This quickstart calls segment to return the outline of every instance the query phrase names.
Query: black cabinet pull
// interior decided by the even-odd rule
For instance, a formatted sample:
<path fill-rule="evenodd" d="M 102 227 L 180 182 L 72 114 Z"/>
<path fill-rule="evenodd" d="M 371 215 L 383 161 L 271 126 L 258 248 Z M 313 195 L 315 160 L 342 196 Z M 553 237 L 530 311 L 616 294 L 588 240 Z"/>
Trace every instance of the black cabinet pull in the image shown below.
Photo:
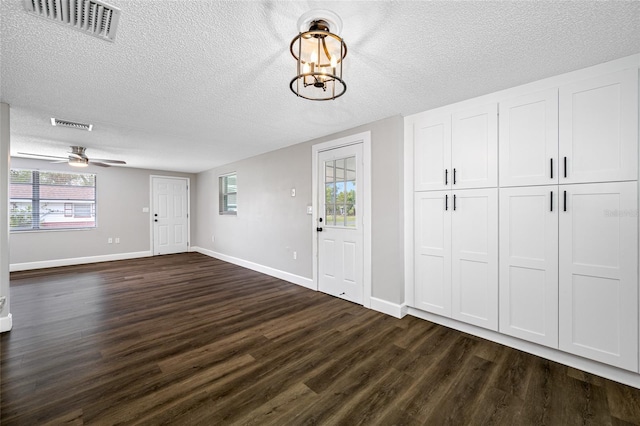
<path fill-rule="evenodd" d="M 455 212 L 456 208 L 456 196 L 454 193 L 453 198 L 453 209 Z"/>
<path fill-rule="evenodd" d="M 454 168 L 453 171 L 453 183 L 455 186 L 456 182 L 456 168 Z"/>
<path fill-rule="evenodd" d="M 563 198 L 563 211 L 566 212 L 567 210 L 567 191 L 564 191 Z"/>
<path fill-rule="evenodd" d="M 553 191 L 550 191 L 550 211 L 553 212 Z"/>
<path fill-rule="evenodd" d="M 553 158 L 550 158 L 550 178 L 553 179 Z"/>
<path fill-rule="evenodd" d="M 445 211 L 448 211 L 448 194 L 446 194 L 445 197 Z"/>
<path fill-rule="evenodd" d="M 567 158 L 565 155 L 564 160 L 564 178 L 567 178 Z"/>
<path fill-rule="evenodd" d="M 323 228 L 321 227 L 317 227 L 317 232 L 322 232 L 323 230 Z"/>
<path fill-rule="evenodd" d="M 445 169 L 445 185 L 448 185 L 448 169 Z"/>

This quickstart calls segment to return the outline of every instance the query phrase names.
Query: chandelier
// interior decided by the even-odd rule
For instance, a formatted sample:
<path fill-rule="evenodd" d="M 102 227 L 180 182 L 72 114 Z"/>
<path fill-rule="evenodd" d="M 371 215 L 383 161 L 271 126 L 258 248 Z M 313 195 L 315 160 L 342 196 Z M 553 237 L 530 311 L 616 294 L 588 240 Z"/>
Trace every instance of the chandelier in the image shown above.
<path fill-rule="evenodd" d="M 294 94 L 300 97 L 311 100 L 333 100 L 343 95 L 346 90 L 346 84 L 342 78 L 343 61 L 347 53 L 347 46 L 339 35 L 342 25 L 340 18 L 335 13 L 324 10 L 313 10 L 302 15 L 298 21 L 299 34 L 291 41 L 290 50 L 297 63 L 297 75 L 290 81 L 290 87 Z"/>

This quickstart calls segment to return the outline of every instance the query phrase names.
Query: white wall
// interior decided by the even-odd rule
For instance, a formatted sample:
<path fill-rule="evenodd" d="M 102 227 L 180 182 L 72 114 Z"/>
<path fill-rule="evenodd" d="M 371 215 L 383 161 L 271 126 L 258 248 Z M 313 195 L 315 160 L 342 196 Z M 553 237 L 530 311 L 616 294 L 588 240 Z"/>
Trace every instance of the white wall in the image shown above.
<path fill-rule="evenodd" d="M 312 204 L 311 193 L 312 145 L 353 134 L 370 131 L 372 139 L 372 296 L 396 304 L 404 302 L 403 265 L 403 190 L 402 186 L 403 166 L 403 119 L 399 115 L 359 127 L 247 159 L 198 174 L 198 185 L 196 196 L 198 200 L 196 228 L 193 245 L 212 252 L 250 262 L 307 279 L 312 279 L 312 235 L 314 228 L 310 215 L 306 215 L 306 206 Z M 237 171 L 238 193 L 238 216 L 218 215 L 218 175 Z M 289 196 L 292 188 L 296 188 L 296 197 Z M 297 260 L 293 260 L 292 251 L 297 251 Z"/>
<path fill-rule="evenodd" d="M 0 332 L 8 331 L 12 328 L 12 324 L 10 312 L 9 281 L 9 242 L 8 199 L 9 159 L 10 137 L 10 109 L 8 104 L 4 103 L 0 103 L 0 297 L 5 298 L 5 305 L 0 311 Z"/>
<path fill-rule="evenodd" d="M 195 203 L 194 196 L 196 184 L 196 175 L 121 167 L 116 166 L 108 168 L 90 166 L 81 171 L 96 174 L 97 228 L 82 230 L 31 231 L 23 232 L 12 232 L 10 238 L 10 260 L 13 270 L 62 264 L 72 264 L 74 259 L 95 258 L 101 259 L 135 257 L 145 254 L 150 256 L 151 246 L 150 213 L 143 212 L 143 207 L 150 207 L 150 175 L 189 177 L 191 181 L 192 218 L 194 222 Z M 11 168 L 71 171 L 67 164 L 53 164 L 47 161 L 18 158 L 11 158 Z M 120 244 L 107 244 L 108 237 L 120 237 Z"/>

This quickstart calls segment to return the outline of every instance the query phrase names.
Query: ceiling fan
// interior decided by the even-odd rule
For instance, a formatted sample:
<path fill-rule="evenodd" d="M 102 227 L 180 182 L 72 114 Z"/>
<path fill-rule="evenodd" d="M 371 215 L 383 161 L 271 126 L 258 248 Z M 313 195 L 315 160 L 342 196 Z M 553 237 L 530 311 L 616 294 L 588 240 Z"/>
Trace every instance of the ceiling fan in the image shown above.
<path fill-rule="evenodd" d="M 56 161 L 52 161 L 52 163 L 61 163 L 68 162 L 69 166 L 80 167 L 86 167 L 90 164 L 105 167 L 109 167 L 113 164 L 124 165 L 127 163 L 121 160 L 99 159 L 89 159 L 85 152 L 87 147 L 75 146 L 70 146 L 71 150 L 68 154 L 68 157 L 63 157 L 19 152 L 18 154 L 52 159 L 56 159 Z"/>

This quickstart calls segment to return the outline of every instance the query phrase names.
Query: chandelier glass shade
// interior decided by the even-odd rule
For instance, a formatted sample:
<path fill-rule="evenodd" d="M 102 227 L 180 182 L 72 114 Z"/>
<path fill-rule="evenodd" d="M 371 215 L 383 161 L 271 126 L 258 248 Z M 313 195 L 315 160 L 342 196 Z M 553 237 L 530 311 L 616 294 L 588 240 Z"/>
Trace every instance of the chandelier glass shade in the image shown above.
<path fill-rule="evenodd" d="M 299 23 L 308 29 L 300 32 L 291 42 L 290 50 L 297 63 L 296 76 L 290 81 L 290 87 L 294 94 L 300 97 L 311 100 L 331 100 L 342 96 L 346 90 L 346 84 L 342 78 L 343 62 L 347 52 L 347 48 L 342 38 L 331 31 L 332 20 L 324 18 L 306 18 L 304 14 Z"/>

